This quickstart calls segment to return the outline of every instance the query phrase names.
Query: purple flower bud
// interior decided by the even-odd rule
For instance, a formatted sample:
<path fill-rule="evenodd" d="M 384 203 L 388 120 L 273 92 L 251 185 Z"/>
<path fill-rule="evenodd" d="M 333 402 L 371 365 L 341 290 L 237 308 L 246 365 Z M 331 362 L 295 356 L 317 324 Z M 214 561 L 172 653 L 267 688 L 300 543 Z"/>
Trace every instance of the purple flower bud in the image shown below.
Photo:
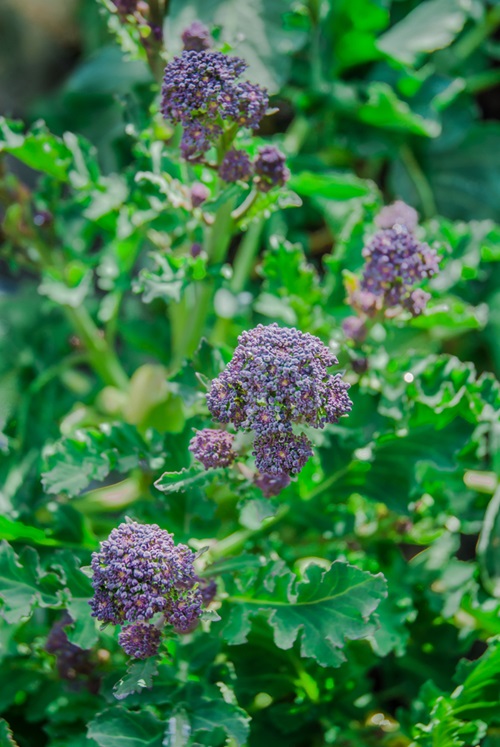
<path fill-rule="evenodd" d="M 368 358 L 364 357 L 357 357 L 352 360 L 352 365 L 353 369 L 356 373 L 361 374 L 366 373 L 369 367 L 369 363 Z"/>
<path fill-rule="evenodd" d="M 287 182 L 290 177 L 290 173 L 285 164 L 285 155 L 275 147 L 271 145 L 260 148 L 258 155 L 254 161 L 255 181 L 258 189 L 263 192 L 267 192 L 272 188 L 276 186 L 282 186 Z"/>
<path fill-rule="evenodd" d="M 189 449 L 198 461 L 202 463 L 205 469 L 223 467 L 229 466 L 234 460 L 236 455 L 232 448 L 234 439 L 233 435 L 225 431 L 210 429 L 204 429 L 196 433 L 190 442 Z"/>
<path fill-rule="evenodd" d="M 190 253 L 193 258 L 197 257 L 202 253 L 203 249 L 202 245 L 198 243 L 194 242 L 196 243 L 193 243 L 190 249 Z"/>
<path fill-rule="evenodd" d="M 396 225 L 400 225 L 404 227 L 410 232 L 414 232 L 418 224 L 418 214 L 416 210 L 402 201 L 397 199 L 393 204 L 383 207 L 375 218 L 375 223 L 379 229 L 388 229 L 392 228 Z"/>
<path fill-rule="evenodd" d="M 243 60 L 214 51 L 184 51 L 181 56 L 175 57 L 166 67 L 163 81 L 161 109 L 164 117 L 174 123 L 181 123 L 185 128 L 181 146 L 181 150 L 185 158 L 198 158 L 214 144 L 222 132 L 221 121 L 257 128 L 267 109 L 268 99 L 267 92 L 258 86 L 245 82 L 237 82 L 247 66 Z"/>
<path fill-rule="evenodd" d="M 203 51 L 208 49 L 212 46 L 213 40 L 209 29 L 202 23 L 196 20 L 184 30 L 181 36 L 185 51 Z"/>
<path fill-rule="evenodd" d="M 348 385 L 342 379 L 340 374 L 332 375 L 326 370 L 339 362 L 318 338 L 293 328 L 281 328 L 275 323 L 268 326 L 258 325 L 255 329 L 245 332 L 240 336 L 233 358 L 218 378 L 214 380 L 207 396 L 208 407 L 214 419 L 224 423 L 232 423 L 236 428 L 247 431 L 252 430 L 259 434 L 289 431 L 292 423 L 322 428 L 327 423 L 336 423 L 341 416 L 349 412 L 352 405 L 347 394 Z"/>
<path fill-rule="evenodd" d="M 409 310 L 414 317 L 418 316 L 423 313 L 428 302 L 431 297 L 430 294 L 417 287 L 417 290 L 412 291 L 408 298 L 402 302 L 405 309 Z"/>
<path fill-rule="evenodd" d="M 190 192 L 191 201 L 193 208 L 201 206 L 206 200 L 209 196 L 210 192 L 206 186 L 199 182 L 197 182 L 192 185 Z"/>
<path fill-rule="evenodd" d="M 161 636 L 161 631 L 150 623 L 139 622 L 123 628 L 119 635 L 118 643 L 128 655 L 136 659 L 145 659 L 156 655 L 160 646 Z"/>
<path fill-rule="evenodd" d="M 248 154 L 240 150 L 232 149 L 226 153 L 219 167 L 219 175 L 224 181 L 228 182 L 245 181 L 249 179 L 252 173 L 252 166 Z"/>
<path fill-rule="evenodd" d="M 365 266 L 361 283 L 361 289 L 374 295 L 382 307 L 389 308 L 402 305 L 418 310 L 422 302 L 422 295 L 417 295 L 417 301 L 413 305 L 410 298 L 415 285 L 437 273 L 439 268 L 436 252 L 425 243 L 421 243 L 403 226 L 395 224 L 394 228 L 378 232 L 363 250 Z"/>
<path fill-rule="evenodd" d="M 366 339 L 367 333 L 367 329 L 362 319 L 356 316 L 350 316 L 343 320 L 342 325 L 343 332 L 346 337 L 355 341 L 356 342 L 362 342 Z"/>
<path fill-rule="evenodd" d="M 264 497 L 268 498 L 279 495 L 290 483 L 290 478 L 288 474 L 284 473 L 273 475 L 265 474 L 257 474 L 254 479 L 254 484 L 261 490 Z"/>
<path fill-rule="evenodd" d="M 183 544 L 175 545 L 172 536 L 155 524 L 149 525 L 127 522 L 112 530 L 108 539 L 101 543 L 100 551 L 92 553 L 92 561 L 94 597 L 90 602 L 93 616 L 103 623 L 122 624 L 126 622 L 148 621 L 157 613 L 163 613 L 166 622 L 174 624 L 179 618 L 199 616 L 201 608 L 201 595 L 197 587 L 197 577 L 193 568 L 194 553 Z"/>
<path fill-rule="evenodd" d="M 263 474 L 280 477 L 284 474 L 293 475 L 298 474 L 313 453 L 309 439 L 304 434 L 296 435 L 290 431 L 277 431 L 277 432 L 258 435 L 255 440 L 253 453 L 257 469 Z"/>

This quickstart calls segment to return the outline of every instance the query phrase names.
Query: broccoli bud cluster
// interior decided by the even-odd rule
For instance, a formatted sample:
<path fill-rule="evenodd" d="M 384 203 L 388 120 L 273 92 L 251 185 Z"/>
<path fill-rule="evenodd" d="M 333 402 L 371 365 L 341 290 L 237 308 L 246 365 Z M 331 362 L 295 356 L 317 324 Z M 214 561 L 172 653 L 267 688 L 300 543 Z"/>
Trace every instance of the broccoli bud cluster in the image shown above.
<path fill-rule="evenodd" d="M 293 426 L 309 426 L 322 429 L 327 423 L 337 423 L 340 417 L 348 413 L 352 405 L 347 393 L 349 387 L 340 374 L 329 374 L 327 369 L 339 362 L 318 338 L 293 328 L 281 328 L 275 323 L 268 326 L 259 325 L 254 329 L 240 335 L 233 358 L 218 378 L 213 381 L 207 397 L 208 407 L 213 418 L 223 423 L 231 423 L 236 429 L 255 432 L 254 455 L 259 473 L 273 477 L 298 474 L 312 453 L 311 445 L 305 434 L 297 435 L 293 432 Z"/>
<path fill-rule="evenodd" d="M 401 200 L 397 200 L 393 204 L 385 206 L 381 209 L 375 218 L 375 223 L 379 229 L 389 229 L 397 225 L 403 226 L 410 232 L 414 232 L 418 224 L 418 214 L 416 210 Z"/>
<path fill-rule="evenodd" d="M 434 276 L 438 271 L 438 261 L 436 252 L 428 244 L 419 242 L 405 226 L 397 224 L 391 228 L 379 231 L 363 250 L 365 265 L 361 283 L 361 290 L 372 294 L 383 308 L 403 306 L 416 315 L 422 311 L 429 296 L 421 291 L 414 297 L 415 286 L 423 280 Z"/>
<path fill-rule="evenodd" d="M 236 457 L 233 447 L 234 436 L 228 432 L 211 429 L 203 429 L 197 433 L 190 441 L 189 449 L 193 454 L 197 460 L 201 462 L 206 469 L 230 466 Z"/>
<path fill-rule="evenodd" d="M 199 21 L 195 21 L 184 30 L 181 36 L 183 47 L 185 51 L 203 51 L 211 48 L 213 40 L 209 29 L 204 24 Z"/>
<path fill-rule="evenodd" d="M 248 66 L 242 59 L 214 51 L 188 49 L 171 61 L 166 67 L 163 81 L 161 110 L 165 119 L 184 126 L 181 150 L 185 159 L 197 159 L 207 151 L 217 140 L 222 133 L 224 122 L 257 129 L 269 106 L 267 91 L 256 84 L 238 80 Z"/>
<path fill-rule="evenodd" d="M 158 613 L 177 630 L 186 630 L 192 627 L 201 614 L 202 598 L 193 564 L 196 555 L 186 546 L 181 544 L 175 545 L 171 534 L 154 524 L 144 525 L 129 521 L 113 529 L 108 539 L 101 543 L 100 550 L 92 554 L 92 563 L 94 596 L 90 603 L 92 613 L 100 622 L 124 625 L 128 623 L 145 623 Z M 132 626 L 132 630 L 125 628 L 121 633 L 126 646 L 131 651 L 139 631 L 145 631 L 144 626 Z M 145 650 L 152 650 L 156 635 L 148 628 L 148 643 L 144 643 Z"/>

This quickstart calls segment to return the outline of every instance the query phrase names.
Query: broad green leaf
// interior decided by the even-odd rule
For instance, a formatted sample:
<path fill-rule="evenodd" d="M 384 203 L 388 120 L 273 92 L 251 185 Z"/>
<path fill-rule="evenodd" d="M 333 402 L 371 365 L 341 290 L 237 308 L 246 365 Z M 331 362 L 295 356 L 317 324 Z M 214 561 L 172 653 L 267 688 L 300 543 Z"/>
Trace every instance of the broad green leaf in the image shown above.
<path fill-rule="evenodd" d="M 46 467 L 42 475 L 42 483 L 47 493 L 64 493 L 70 496 L 77 496 L 94 481 L 102 482 L 112 469 L 124 474 L 136 467 L 143 458 L 157 468 L 159 465 L 157 460 L 161 447 L 161 442 L 146 442 L 132 425 L 124 423 L 103 424 L 98 428 L 79 429 L 74 435 L 63 438 L 46 449 L 45 458 Z"/>
<path fill-rule="evenodd" d="M 0 539 L 10 541 L 23 540 L 30 543 L 39 545 L 56 546 L 60 544 L 57 540 L 54 540 L 47 536 L 46 532 L 38 528 L 29 526 L 21 522 L 10 519 L 4 516 L 0 516 Z"/>
<path fill-rule="evenodd" d="M 131 712 L 120 706 L 116 706 L 100 713 L 89 723 L 87 733 L 88 737 L 95 740 L 99 747 L 124 747 L 125 743 L 127 747 L 162 747 L 162 740 L 164 729 L 164 724 L 154 716 L 146 711 L 138 712 Z"/>
<path fill-rule="evenodd" d="M 141 661 L 132 661 L 127 670 L 127 674 L 116 683 L 113 688 L 113 693 L 116 699 L 121 700 L 133 693 L 139 693 L 146 689 L 151 689 L 153 685 L 153 679 L 157 672 L 157 660 L 154 656 Z"/>
<path fill-rule="evenodd" d="M 282 562 L 271 562 L 261 567 L 257 573 L 248 572 L 237 578 L 229 578 L 227 589 L 229 596 L 221 612 L 223 623 L 223 635 L 229 643 L 240 644 L 245 642 L 250 631 L 252 617 L 263 614 L 273 629 L 275 643 L 279 648 L 290 649 L 299 637 L 301 656 L 314 658 L 322 666 L 338 666 L 346 659 L 343 650 L 347 639 L 356 640 L 369 636 L 374 632 L 376 625 L 372 616 L 379 603 L 386 595 L 385 580 L 381 574 L 374 576 L 344 562 L 335 561 L 327 571 L 316 565 L 307 566 L 303 580 L 299 580 Z"/>
<path fill-rule="evenodd" d="M 468 19 L 471 8 L 471 4 L 466 0 L 426 0 L 417 5 L 411 12 L 379 38 L 378 47 L 384 54 L 397 61 L 407 65 L 415 65 L 423 54 L 428 54 L 448 46 L 460 32 Z"/>
<path fill-rule="evenodd" d="M 185 468 L 179 472 L 165 472 L 154 484 L 157 489 L 167 494 L 180 492 L 184 492 L 193 488 L 198 488 L 209 482 L 214 475 L 221 473 L 221 470 L 213 470 L 207 471 L 196 465 L 190 468 Z"/>
<path fill-rule="evenodd" d="M 194 737 L 209 735 L 222 729 L 235 747 L 244 747 L 247 743 L 250 718 L 243 710 L 222 700 L 204 698 L 193 710 L 191 717 L 191 726 Z"/>
<path fill-rule="evenodd" d="M 321 197 L 333 200 L 348 200 L 357 197 L 361 197 L 370 194 L 373 190 L 372 184 L 366 180 L 361 179 L 350 173 L 335 172 L 319 173 L 308 171 L 302 171 L 296 174 L 293 174 L 289 182 L 289 186 L 301 196 L 308 196 Z"/>
<path fill-rule="evenodd" d="M 89 649 L 94 645 L 98 638 L 95 619 L 91 616 L 89 601 L 93 595 L 93 590 L 90 580 L 82 571 L 77 560 L 70 552 L 59 552 L 54 560 L 53 567 L 58 570 L 64 579 L 64 591 L 66 599 L 65 604 L 67 610 L 74 622 L 73 626 L 67 628 L 66 632 L 70 641 L 82 649 Z"/>
<path fill-rule="evenodd" d="M 452 337 L 464 332 L 469 329 L 483 329 L 488 320 L 488 307 L 485 303 L 475 307 L 457 298 L 450 297 L 446 298 L 440 297 L 438 302 L 431 303 L 423 314 L 410 320 L 411 327 L 432 330 L 434 334 L 442 338 Z"/>
<path fill-rule="evenodd" d="M 0 747 L 18 747 L 18 745 L 14 738 L 11 730 L 8 723 L 2 717 L 0 720 Z"/>
<path fill-rule="evenodd" d="M 30 616 L 35 605 L 46 607 L 59 607 L 61 603 L 60 586 L 60 580 L 53 574 L 47 573 L 40 568 L 38 555 L 33 548 L 25 547 L 18 559 L 12 547 L 5 541 L 1 541 L 0 546 L 0 598 L 3 603 L 0 612 L 8 623 L 17 623 L 22 619 Z"/>
<path fill-rule="evenodd" d="M 387 83 L 375 82 L 370 84 L 367 90 L 368 99 L 358 110 L 357 115 L 361 121 L 376 127 L 390 130 L 401 131 L 434 138 L 440 134 L 441 126 L 438 121 L 426 118 L 414 112 L 406 102 L 399 99 L 393 90 Z"/>
<path fill-rule="evenodd" d="M 7 152 L 28 166 L 49 175 L 60 181 L 66 181 L 71 160 L 71 154 L 69 150 L 61 139 L 51 134 L 42 123 L 37 123 L 25 135 L 23 122 L 6 120 L 5 117 L 0 117 L 0 152 Z"/>

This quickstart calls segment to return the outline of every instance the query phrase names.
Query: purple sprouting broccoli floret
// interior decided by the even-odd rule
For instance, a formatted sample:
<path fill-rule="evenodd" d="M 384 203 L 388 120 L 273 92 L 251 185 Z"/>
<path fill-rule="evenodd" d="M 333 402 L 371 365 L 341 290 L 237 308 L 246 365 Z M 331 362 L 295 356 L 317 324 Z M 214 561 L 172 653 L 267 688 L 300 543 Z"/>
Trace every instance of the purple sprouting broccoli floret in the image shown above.
<path fill-rule="evenodd" d="M 290 431 L 276 431 L 278 432 L 260 434 L 255 438 L 253 454 L 255 458 L 256 467 L 261 473 L 272 476 L 280 476 L 284 473 L 290 475 L 298 474 L 313 453 L 311 443 L 305 434 L 297 435 Z"/>
<path fill-rule="evenodd" d="M 190 249 L 190 253 L 191 257 L 195 258 L 199 256 L 202 252 L 203 248 L 201 244 L 197 242 L 195 242 L 191 245 Z"/>
<path fill-rule="evenodd" d="M 254 479 L 254 484 L 261 490 L 264 497 L 269 498 L 279 495 L 291 482 L 289 474 L 283 473 L 274 475 L 258 473 Z"/>
<path fill-rule="evenodd" d="M 92 554 L 92 563 L 94 596 L 90 603 L 93 616 L 103 623 L 123 624 L 127 622 L 141 622 L 149 620 L 157 613 L 162 613 L 166 622 L 178 626 L 194 620 L 200 615 L 202 601 L 193 564 L 196 555 L 183 544 L 175 545 L 171 534 L 154 524 L 143 525 L 136 522 L 128 521 L 113 529 L 108 539 L 101 543 L 100 550 Z"/>
<path fill-rule="evenodd" d="M 411 294 L 420 282 L 435 275 L 438 271 L 438 260 L 436 252 L 428 244 L 419 242 L 411 232 L 399 224 L 390 229 L 379 231 L 363 250 L 365 265 L 360 288 L 374 295 L 381 306 L 387 309 L 398 306 L 409 306 L 412 310 Z M 419 308 L 422 299 L 417 297 L 416 307 Z"/>
<path fill-rule="evenodd" d="M 260 191 L 267 192 L 274 187 L 280 187 L 284 185 L 290 177 L 290 173 L 286 165 L 285 156 L 279 149 L 271 145 L 260 148 L 257 156 L 254 162 L 255 184 Z"/>
<path fill-rule="evenodd" d="M 152 624 L 143 622 L 137 622 L 122 629 L 119 635 L 118 642 L 127 655 L 135 659 L 145 659 L 156 655 L 159 649 L 161 638 L 161 632 L 159 628 Z"/>
<path fill-rule="evenodd" d="M 161 111 L 165 119 L 177 124 L 181 123 L 185 127 L 181 145 L 181 152 L 186 159 L 196 159 L 203 155 L 216 141 L 222 132 L 221 121 L 256 129 L 267 110 L 268 96 L 265 89 L 245 81 L 238 81 L 247 66 L 243 60 L 214 51 L 184 51 L 181 55 L 174 58 L 165 69 L 162 91 Z"/>
<path fill-rule="evenodd" d="M 196 182 L 191 186 L 190 193 L 191 203 L 194 208 L 201 206 L 208 198 L 210 193 L 207 187 L 200 182 Z"/>
<path fill-rule="evenodd" d="M 410 293 L 409 297 L 403 300 L 402 304 L 405 309 L 409 310 L 412 315 L 416 317 L 423 313 L 431 297 L 430 294 L 419 288 L 418 288 Z"/>
<path fill-rule="evenodd" d="M 293 328 L 282 328 L 274 323 L 268 326 L 259 325 L 253 330 L 244 332 L 240 337 L 233 358 L 222 373 L 213 381 L 207 397 L 208 408 L 214 419 L 224 423 L 232 423 L 237 429 L 251 431 L 261 434 L 289 431 L 292 423 L 322 428 L 327 423 L 336 423 L 340 417 L 350 411 L 352 404 L 347 394 L 348 385 L 339 374 L 331 375 L 327 369 L 339 362 L 318 338 Z"/>
<path fill-rule="evenodd" d="M 396 225 L 400 225 L 404 227 L 410 232 L 414 232 L 418 224 L 418 214 L 416 210 L 401 200 L 398 200 L 390 205 L 384 206 L 379 212 L 375 218 L 375 223 L 379 229 L 388 229 L 392 228 Z"/>
<path fill-rule="evenodd" d="M 213 41 L 210 31 L 202 22 L 195 20 L 182 33 L 181 37 L 183 44 L 184 51 L 204 51 L 211 48 Z"/>
<path fill-rule="evenodd" d="M 219 176 L 226 182 L 230 183 L 240 181 L 246 181 L 252 176 L 252 166 L 248 154 L 242 150 L 230 149 L 225 155 L 219 167 Z"/>
<path fill-rule="evenodd" d="M 366 339 L 367 333 L 367 329 L 363 320 L 356 316 L 349 316 L 342 321 L 342 329 L 346 338 L 350 339 L 356 342 L 362 342 Z"/>
<path fill-rule="evenodd" d="M 237 456 L 233 450 L 234 436 L 226 431 L 211 429 L 204 429 L 196 433 L 190 442 L 189 449 L 193 454 L 197 460 L 201 462 L 206 469 L 224 467 L 229 467 Z"/>

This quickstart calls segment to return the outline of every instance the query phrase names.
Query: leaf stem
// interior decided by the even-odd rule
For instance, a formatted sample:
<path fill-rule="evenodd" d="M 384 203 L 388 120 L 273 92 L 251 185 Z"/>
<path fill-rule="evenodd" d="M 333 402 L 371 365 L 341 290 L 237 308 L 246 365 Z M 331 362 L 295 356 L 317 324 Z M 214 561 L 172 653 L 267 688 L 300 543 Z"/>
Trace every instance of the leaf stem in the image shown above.
<path fill-rule="evenodd" d="M 290 510 L 290 505 L 282 505 L 274 516 L 264 520 L 259 528 L 254 530 L 240 530 L 233 533 L 222 540 L 218 541 L 208 552 L 211 562 L 235 554 L 242 550 L 248 541 L 265 533 L 273 527 L 287 515 Z"/>
<path fill-rule="evenodd" d="M 424 173 L 413 152 L 407 144 L 401 146 L 400 151 L 400 156 L 412 180 L 420 200 L 424 217 L 428 219 L 435 215 L 437 211 L 436 205 L 432 189 Z"/>

